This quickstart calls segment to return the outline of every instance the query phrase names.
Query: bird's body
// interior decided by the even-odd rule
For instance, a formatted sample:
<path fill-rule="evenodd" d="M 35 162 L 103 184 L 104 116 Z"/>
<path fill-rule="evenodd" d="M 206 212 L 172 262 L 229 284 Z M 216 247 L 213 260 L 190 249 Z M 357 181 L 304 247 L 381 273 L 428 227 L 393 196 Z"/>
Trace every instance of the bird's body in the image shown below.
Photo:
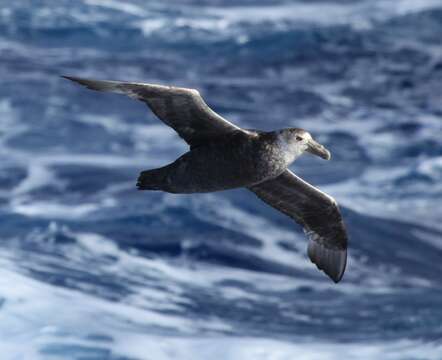
<path fill-rule="evenodd" d="M 206 144 L 195 147 L 172 163 L 162 168 L 145 171 L 141 173 L 138 183 L 139 188 L 145 190 L 160 190 L 173 193 L 200 193 L 217 191 L 250 186 L 278 176 L 283 173 L 295 158 L 295 156 L 286 156 L 284 144 L 276 132 L 238 131 L 233 132 L 212 140 Z"/>
<path fill-rule="evenodd" d="M 340 281 L 345 271 L 347 255 L 347 236 L 340 212 L 335 200 L 296 176 L 287 167 L 306 150 L 325 159 L 330 159 L 330 152 L 314 140 L 309 133 L 302 129 L 290 128 L 268 132 L 242 129 L 226 120 L 210 109 L 196 90 L 148 84 L 93 80 L 70 77 L 65 77 L 95 90 L 122 93 L 146 103 L 163 122 L 173 128 L 190 145 L 190 150 L 170 164 L 160 168 L 142 171 L 138 179 L 137 186 L 139 190 L 158 190 L 173 193 L 203 193 L 244 187 L 255 193 L 262 200 L 302 225 L 310 241 L 308 247 L 308 255 L 315 264 L 336 282 Z"/>

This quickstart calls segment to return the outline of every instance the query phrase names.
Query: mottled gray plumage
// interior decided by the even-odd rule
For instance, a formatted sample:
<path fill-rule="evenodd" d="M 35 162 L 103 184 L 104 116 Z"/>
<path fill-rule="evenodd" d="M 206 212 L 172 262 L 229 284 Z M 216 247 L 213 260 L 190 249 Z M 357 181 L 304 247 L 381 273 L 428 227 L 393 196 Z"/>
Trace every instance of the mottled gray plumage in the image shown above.
<path fill-rule="evenodd" d="M 302 226 L 309 239 L 308 254 L 312 262 L 336 282 L 340 281 L 345 271 L 347 255 L 347 236 L 339 209 L 334 199 L 304 181 L 288 170 L 288 166 L 306 150 L 328 160 L 331 154 L 321 145 L 312 139 L 311 135 L 303 129 L 292 128 L 269 132 L 254 131 L 241 129 L 220 116 L 208 107 L 197 90 L 148 84 L 91 80 L 65 76 L 68 79 L 84 85 L 93 90 L 122 93 L 145 102 L 160 119 L 175 130 L 190 145 L 190 150 L 172 163 L 161 168 L 143 171 L 138 178 L 137 187 L 141 190 L 158 190 L 174 193 L 193 193 L 210 192 L 242 187 L 246 187 L 271 206 L 292 218 Z"/>
<path fill-rule="evenodd" d="M 249 187 L 259 198 L 293 219 L 302 226 L 309 239 L 308 254 L 312 262 L 316 264 L 319 269 L 325 271 L 336 283 L 341 279 L 345 271 L 347 256 L 347 235 L 338 206 L 335 200 L 298 177 L 289 170 L 285 170 L 280 176 L 254 186 Z"/>

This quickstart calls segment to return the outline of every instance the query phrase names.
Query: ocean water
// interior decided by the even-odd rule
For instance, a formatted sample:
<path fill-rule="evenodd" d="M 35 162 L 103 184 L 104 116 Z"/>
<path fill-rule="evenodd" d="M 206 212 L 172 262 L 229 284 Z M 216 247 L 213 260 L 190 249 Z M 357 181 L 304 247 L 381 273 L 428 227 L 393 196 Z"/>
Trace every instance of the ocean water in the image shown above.
<path fill-rule="evenodd" d="M 361 0 L 357 1 L 211 0 L 84 0 L 0 1 L 0 359 L 134 360 L 138 359 L 228 360 L 442 359 L 442 0 Z M 135 180 L 140 171 L 170 162 L 186 150 L 185 144 L 141 103 L 119 95 L 94 93 L 58 77 L 62 74 L 105 79 L 141 81 L 198 88 L 213 109 L 243 127 L 267 130 L 292 126 L 305 128 L 332 151 L 332 162 L 306 155 L 294 164 L 291 170 L 336 198 L 341 205 L 350 238 L 349 263 L 342 283 L 334 284 L 307 259 L 305 238 L 297 225 L 243 189 L 191 196 L 136 191 Z"/>

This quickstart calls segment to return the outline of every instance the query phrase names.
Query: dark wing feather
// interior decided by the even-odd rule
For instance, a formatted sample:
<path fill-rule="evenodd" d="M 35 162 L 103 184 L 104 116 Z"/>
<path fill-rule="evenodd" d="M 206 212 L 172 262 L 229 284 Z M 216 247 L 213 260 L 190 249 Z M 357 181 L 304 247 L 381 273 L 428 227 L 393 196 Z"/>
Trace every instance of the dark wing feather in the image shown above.
<path fill-rule="evenodd" d="M 303 226 L 305 232 L 309 239 L 308 255 L 311 260 L 319 269 L 324 271 L 333 281 L 340 282 L 345 270 L 347 257 L 347 236 L 344 224 L 336 201 L 332 198 L 301 179 L 288 170 L 278 177 L 248 188 L 266 203 L 290 217 Z"/>
<path fill-rule="evenodd" d="M 122 93 L 142 101 L 148 105 L 158 118 L 171 127 L 191 146 L 197 146 L 211 138 L 215 138 L 222 134 L 241 129 L 228 121 L 209 108 L 197 90 L 191 89 L 142 83 L 120 82 L 114 81 L 92 80 L 68 76 L 62 76 L 65 78 L 78 83 L 94 90 L 111 92 Z"/>

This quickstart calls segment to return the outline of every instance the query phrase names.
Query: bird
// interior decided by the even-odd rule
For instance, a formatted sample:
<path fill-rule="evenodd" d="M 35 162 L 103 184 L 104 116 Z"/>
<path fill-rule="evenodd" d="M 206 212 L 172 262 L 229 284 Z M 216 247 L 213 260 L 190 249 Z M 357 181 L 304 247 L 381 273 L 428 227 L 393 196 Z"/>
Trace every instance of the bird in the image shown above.
<path fill-rule="evenodd" d="M 342 278 L 346 268 L 348 236 L 339 207 L 335 199 L 305 181 L 293 173 L 288 167 L 306 151 L 327 160 L 331 158 L 330 152 L 322 145 L 313 139 L 310 133 L 301 128 L 288 128 L 272 131 L 264 131 L 244 129 L 230 122 L 210 108 L 197 89 L 133 82 L 94 80 L 71 76 L 61 76 L 95 91 L 120 93 L 144 102 L 159 119 L 175 130 L 180 137 L 189 145 L 189 150 L 173 162 L 162 167 L 141 172 L 136 185 L 139 190 L 155 190 L 177 194 L 205 193 L 237 188 L 246 188 L 267 204 L 289 217 L 301 225 L 308 239 L 307 253 L 310 260 L 337 284 Z"/>

